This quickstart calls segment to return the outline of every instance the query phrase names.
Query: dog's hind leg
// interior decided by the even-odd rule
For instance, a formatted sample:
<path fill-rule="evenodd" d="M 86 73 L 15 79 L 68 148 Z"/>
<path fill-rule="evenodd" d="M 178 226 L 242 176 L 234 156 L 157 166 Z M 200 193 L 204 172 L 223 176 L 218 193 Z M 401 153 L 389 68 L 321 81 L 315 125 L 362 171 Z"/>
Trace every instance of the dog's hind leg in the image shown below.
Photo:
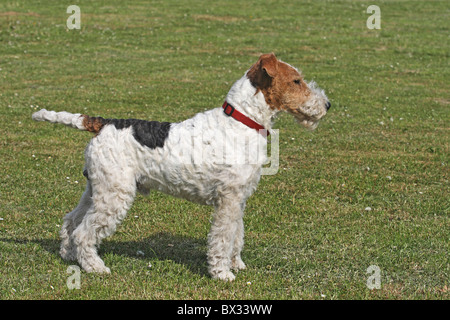
<path fill-rule="evenodd" d="M 103 239 L 111 235 L 115 232 L 117 225 L 125 218 L 127 211 L 131 208 L 136 192 L 136 183 L 134 179 L 128 179 L 120 177 L 121 178 L 114 181 L 107 181 L 103 180 L 102 183 L 96 184 L 92 181 L 92 199 L 93 203 L 87 212 L 83 220 L 73 233 L 73 238 L 77 251 L 77 259 L 83 269 L 88 272 L 109 273 L 110 269 L 106 267 L 102 259 L 98 256 L 97 249 Z M 105 177 L 109 176 L 106 173 Z"/>
<path fill-rule="evenodd" d="M 86 188 L 81 198 L 79 203 L 76 208 L 65 216 L 62 228 L 60 232 L 61 242 L 60 254 L 63 259 L 69 261 L 76 260 L 76 247 L 73 240 L 72 233 L 76 229 L 83 219 L 89 209 L 92 205 L 92 190 L 91 185 L 89 179 L 87 182 Z"/>

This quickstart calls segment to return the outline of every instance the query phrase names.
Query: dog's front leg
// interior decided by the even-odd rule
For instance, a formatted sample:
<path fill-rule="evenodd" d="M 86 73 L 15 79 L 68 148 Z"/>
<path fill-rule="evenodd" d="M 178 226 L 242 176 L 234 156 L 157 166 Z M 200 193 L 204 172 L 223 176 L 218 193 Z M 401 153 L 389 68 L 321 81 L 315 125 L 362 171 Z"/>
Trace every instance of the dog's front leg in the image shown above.
<path fill-rule="evenodd" d="M 242 260 L 241 257 L 241 253 L 244 243 L 244 227 L 243 218 L 239 218 L 236 223 L 237 227 L 233 248 L 231 262 L 231 269 L 235 271 L 243 270 L 247 268 L 245 264 Z"/>
<path fill-rule="evenodd" d="M 233 281 L 235 277 L 231 270 L 231 261 L 236 237 L 239 226 L 239 222 L 242 218 L 243 213 L 240 202 L 235 200 L 223 200 L 216 208 L 212 223 L 211 230 L 208 236 L 208 257 L 209 271 L 212 277 L 226 281 Z"/>

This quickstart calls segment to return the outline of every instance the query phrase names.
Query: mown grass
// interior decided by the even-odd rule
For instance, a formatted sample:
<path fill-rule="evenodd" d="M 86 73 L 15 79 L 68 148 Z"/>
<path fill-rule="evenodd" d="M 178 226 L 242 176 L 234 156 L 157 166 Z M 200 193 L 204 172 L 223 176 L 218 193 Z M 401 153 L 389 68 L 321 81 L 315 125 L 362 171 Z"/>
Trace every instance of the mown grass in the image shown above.
<path fill-rule="evenodd" d="M 47 1 L 36 3 L 25 1 L 0 3 L 0 160 L 0 297 L 4 299 L 448 299 L 449 273 L 449 126 L 448 7 L 446 1 L 376 1 L 381 9 L 381 30 L 366 29 L 368 1 L 251 1 L 204 2 L 188 1 L 131 2 L 115 1 L 102 2 L 74 1 L 81 8 L 82 30 L 66 30 L 66 4 Z M 304 132 L 288 115 L 281 115 L 276 125 L 280 130 L 280 170 L 276 175 L 263 177 L 256 193 L 248 202 L 245 215 L 246 239 L 243 257 L 248 266 L 233 283 L 220 283 L 207 276 L 206 241 L 212 209 L 154 192 L 147 198 L 140 196 L 115 235 L 102 244 L 100 252 L 113 274 L 106 276 L 81 273 L 81 290 L 69 290 L 66 285 L 68 265 L 58 257 L 59 231 L 63 215 L 75 207 L 84 187 L 83 150 L 91 135 L 61 126 L 31 122 L 31 115 L 38 107 L 112 117 L 180 121 L 206 109 L 220 106 L 231 84 L 253 64 L 261 53 L 274 51 L 280 58 L 302 69 L 307 80 L 313 79 L 325 89 L 334 107 L 315 132 Z M 366 286 L 368 266 L 377 265 L 381 271 L 381 289 L 369 290 Z"/>

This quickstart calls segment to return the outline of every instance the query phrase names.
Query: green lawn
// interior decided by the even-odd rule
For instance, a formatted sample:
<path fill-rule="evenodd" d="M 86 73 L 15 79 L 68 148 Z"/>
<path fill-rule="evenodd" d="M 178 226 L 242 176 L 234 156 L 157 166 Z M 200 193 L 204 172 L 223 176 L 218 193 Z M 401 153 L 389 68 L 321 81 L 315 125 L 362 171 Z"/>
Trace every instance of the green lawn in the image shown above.
<path fill-rule="evenodd" d="M 0 15 L 0 299 L 449 299 L 449 230 L 449 126 L 450 122 L 449 11 L 448 1 L 375 1 L 381 10 L 381 30 L 368 30 L 366 7 L 375 3 L 363 1 L 208 1 L 133 1 L 127 6 L 125 1 L 71 1 L 81 8 L 81 30 L 67 30 L 67 2 L 1 1 Z M 327 93 L 333 107 L 315 132 L 305 131 L 284 113 L 275 125 L 280 131 L 280 170 L 276 175 L 263 177 L 256 193 L 248 200 L 245 217 L 246 241 L 242 257 L 249 268 L 237 274 L 236 282 L 222 283 L 207 276 L 206 241 L 212 208 L 197 205 L 153 191 L 149 197 L 138 196 L 131 211 L 115 235 L 104 241 L 99 252 L 113 273 L 103 276 L 81 272 L 81 289 L 69 290 L 66 284 L 68 263 L 59 258 L 59 232 L 63 216 L 75 207 L 84 189 L 83 150 L 92 135 L 62 126 L 33 122 L 30 115 L 39 108 L 110 117 L 178 122 L 201 111 L 220 106 L 232 83 L 243 75 L 261 53 L 274 52 L 281 59 L 301 69 L 307 80 L 314 79 Z M 381 289 L 368 290 L 366 269 L 375 264 L 381 271 Z"/>

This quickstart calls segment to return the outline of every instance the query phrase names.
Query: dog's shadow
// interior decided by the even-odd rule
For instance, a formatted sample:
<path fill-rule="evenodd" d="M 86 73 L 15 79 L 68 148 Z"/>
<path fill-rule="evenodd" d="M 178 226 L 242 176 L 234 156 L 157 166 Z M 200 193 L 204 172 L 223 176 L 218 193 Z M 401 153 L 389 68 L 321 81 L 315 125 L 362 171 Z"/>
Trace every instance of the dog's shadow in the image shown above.
<path fill-rule="evenodd" d="M 171 261 L 185 266 L 192 272 L 202 276 L 208 275 L 206 260 L 206 239 L 201 239 L 185 236 L 176 235 L 164 232 L 160 232 L 138 241 L 130 241 L 126 242 L 110 240 L 101 244 L 99 252 L 101 257 L 105 254 L 110 253 L 148 261 Z"/>
<path fill-rule="evenodd" d="M 176 235 L 164 232 L 160 232 L 143 239 L 136 241 L 118 241 L 113 239 L 104 241 L 100 247 L 99 254 L 102 259 L 109 254 L 123 256 L 141 260 L 152 261 L 171 261 L 185 266 L 192 272 L 201 276 L 205 276 L 208 274 L 206 260 L 206 239 L 200 239 L 184 236 Z M 39 245 L 45 250 L 55 256 L 55 259 L 62 259 L 59 254 L 60 239 L 36 239 L 32 240 L 18 239 L 0 239 L 0 242 L 6 242 L 20 244 L 34 243 Z M 69 265 L 75 262 L 65 262 Z"/>

